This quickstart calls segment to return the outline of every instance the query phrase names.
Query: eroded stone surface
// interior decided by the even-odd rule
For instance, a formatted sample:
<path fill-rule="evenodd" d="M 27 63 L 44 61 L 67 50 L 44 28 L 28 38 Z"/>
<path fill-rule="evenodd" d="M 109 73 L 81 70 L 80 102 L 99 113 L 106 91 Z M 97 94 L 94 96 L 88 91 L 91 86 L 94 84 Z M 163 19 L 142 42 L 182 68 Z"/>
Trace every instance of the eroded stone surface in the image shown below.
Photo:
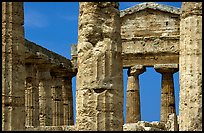
<path fill-rule="evenodd" d="M 152 121 L 154 122 L 139 121 L 136 123 L 128 123 L 123 125 L 123 131 L 166 131 L 166 128 L 164 123 L 162 122 Z"/>
<path fill-rule="evenodd" d="M 178 71 L 178 64 L 158 64 L 154 65 L 155 70 L 161 74 L 162 75 L 161 86 L 162 86 L 161 91 L 161 103 L 160 120 L 161 122 L 165 122 L 166 123 L 168 119 L 169 114 L 174 113 L 175 115 L 176 111 L 175 106 L 175 102 L 174 85 L 173 74 Z"/>
<path fill-rule="evenodd" d="M 178 123 L 178 119 L 175 113 L 171 113 L 173 114 L 169 114 L 167 122 L 165 124 L 167 131 L 178 131 L 179 129 L 178 130 L 179 126 Z"/>
<path fill-rule="evenodd" d="M 139 79 L 139 75 L 146 71 L 146 69 L 141 65 L 137 65 L 128 69 L 128 76 L 127 87 L 127 91 L 126 96 L 127 94 L 126 109 L 126 123 L 134 123 L 141 120 L 140 103 L 140 92 Z"/>
<path fill-rule="evenodd" d="M 21 2 L 2 2 L 2 130 L 24 130 L 25 128 L 25 85 L 24 87 L 25 79 L 25 62 L 24 35 L 24 30 L 23 26 L 24 24 L 23 3 Z"/>
<path fill-rule="evenodd" d="M 179 61 L 180 81 L 180 92 L 179 115 L 179 130 L 184 131 L 201 131 L 202 129 L 202 2 L 183 2 L 182 5 L 182 12 L 181 16 L 182 16 L 180 24 L 180 50 Z"/>
<path fill-rule="evenodd" d="M 122 48 L 120 34 L 120 19 L 118 7 L 118 2 L 80 2 L 79 27 L 79 35 L 77 48 L 78 52 L 77 66 L 78 66 L 77 80 L 76 101 L 76 123 L 78 130 L 104 130 L 108 131 L 115 130 L 122 130 L 123 120 L 123 88 L 122 67 L 122 63 L 121 54 Z"/>

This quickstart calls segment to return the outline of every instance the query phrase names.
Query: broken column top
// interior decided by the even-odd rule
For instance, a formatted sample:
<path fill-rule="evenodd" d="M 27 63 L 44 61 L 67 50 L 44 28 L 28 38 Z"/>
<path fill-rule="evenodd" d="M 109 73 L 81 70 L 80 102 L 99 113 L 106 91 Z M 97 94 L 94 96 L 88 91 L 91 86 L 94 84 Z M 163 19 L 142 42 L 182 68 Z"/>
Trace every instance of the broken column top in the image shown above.
<path fill-rule="evenodd" d="M 146 71 L 146 68 L 142 65 L 136 65 L 132 67 L 130 67 L 130 69 L 128 71 L 128 75 L 137 75 L 142 73 Z"/>
<path fill-rule="evenodd" d="M 149 9 L 158 10 L 171 13 L 176 14 L 180 15 L 178 14 L 180 14 L 180 9 L 175 7 L 163 5 L 164 4 L 160 4 L 152 2 L 144 2 L 146 3 L 142 3 L 126 9 L 121 11 L 120 13 L 120 17 L 122 17 L 126 15 L 134 13 L 148 8 Z"/>

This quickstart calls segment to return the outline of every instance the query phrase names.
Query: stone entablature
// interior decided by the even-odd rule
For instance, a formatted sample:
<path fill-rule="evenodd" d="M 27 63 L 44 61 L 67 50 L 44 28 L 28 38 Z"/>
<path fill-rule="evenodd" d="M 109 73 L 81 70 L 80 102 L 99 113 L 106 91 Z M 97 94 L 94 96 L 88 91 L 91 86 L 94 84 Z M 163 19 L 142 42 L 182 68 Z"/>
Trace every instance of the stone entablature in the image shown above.
<path fill-rule="evenodd" d="M 121 29 L 122 49 L 123 67 L 128 67 L 139 64 L 146 66 L 152 66 L 156 63 L 161 64 L 174 64 L 172 63 L 178 64 L 179 46 L 179 41 L 180 33 L 179 29 L 180 25 L 180 9 L 173 7 L 155 3 L 151 2 L 146 2 L 148 3 L 143 3 L 124 10 L 120 12 L 121 22 Z"/>
<path fill-rule="evenodd" d="M 29 41 L 30 40 L 25 39 L 25 62 L 28 63 L 34 63 L 39 65 L 41 64 L 46 66 L 45 64 L 49 65 L 53 71 L 64 71 L 68 72 L 65 74 L 68 74 L 73 77 L 74 76 L 76 75 L 76 72 L 74 71 L 73 66 L 70 60 L 60 55 L 49 50 L 38 45 L 34 43 Z"/>

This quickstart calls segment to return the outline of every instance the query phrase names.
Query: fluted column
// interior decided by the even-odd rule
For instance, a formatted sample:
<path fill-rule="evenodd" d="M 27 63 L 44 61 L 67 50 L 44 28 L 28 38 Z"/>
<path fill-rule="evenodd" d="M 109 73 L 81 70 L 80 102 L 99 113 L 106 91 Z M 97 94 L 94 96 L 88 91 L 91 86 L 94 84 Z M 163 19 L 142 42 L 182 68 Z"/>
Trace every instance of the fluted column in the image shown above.
<path fill-rule="evenodd" d="M 181 10 L 180 33 L 180 50 L 179 61 L 180 81 L 180 92 L 179 115 L 179 130 L 184 131 L 202 131 L 202 2 L 183 2 L 182 5 Z"/>
<path fill-rule="evenodd" d="M 141 120 L 140 103 L 140 92 L 139 79 L 139 75 L 146 71 L 146 69 L 141 65 L 137 65 L 128 69 L 128 79 L 127 88 L 126 109 L 126 123 L 136 123 L 136 122 Z"/>
<path fill-rule="evenodd" d="M 63 77 L 62 89 L 63 105 L 63 120 L 64 125 L 74 125 L 73 107 L 73 102 L 72 87 L 72 78 L 70 77 Z"/>
<path fill-rule="evenodd" d="M 123 118 L 123 81 L 122 62 L 121 51 L 122 53 L 121 31 L 119 4 L 116 2 L 80 2 L 79 26 L 79 30 L 77 50 L 78 55 L 77 62 L 78 69 L 76 81 L 76 126 L 80 131 L 89 130 L 99 131 L 103 130 L 108 131 L 118 130 L 121 131 L 124 123 Z"/>
<path fill-rule="evenodd" d="M 39 116 L 40 126 L 51 126 L 52 124 L 52 118 L 51 114 L 52 116 L 51 101 L 51 79 L 50 70 L 49 68 L 45 66 L 42 66 L 38 68 L 39 72 L 38 71 L 39 81 L 39 114 L 40 112 Z"/>
<path fill-rule="evenodd" d="M 54 126 L 58 126 L 63 125 L 63 103 L 62 98 L 63 100 L 62 93 L 62 80 L 61 76 L 57 73 L 53 73 L 52 71 L 52 125 Z"/>
<path fill-rule="evenodd" d="M 38 102 L 38 96 L 36 96 L 40 94 L 38 92 L 37 77 L 37 70 L 35 64 L 26 64 L 26 73 L 25 90 L 25 106 L 26 112 L 25 110 L 26 116 L 26 121 L 25 125 L 26 127 L 30 127 L 35 126 L 35 127 L 39 125 L 37 121 L 39 119 L 38 116 L 39 107 L 35 105 L 39 104 L 35 102 Z"/>
<path fill-rule="evenodd" d="M 162 83 L 161 94 L 161 104 L 160 121 L 163 122 L 167 122 L 169 114 L 174 113 L 174 114 L 176 113 L 175 106 L 175 102 L 174 87 L 173 74 L 178 71 L 178 64 L 156 64 L 158 65 L 154 65 L 155 70 L 161 74 L 162 74 L 162 78 L 161 85 Z"/>
<path fill-rule="evenodd" d="M 25 128 L 25 60 L 24 37 L 24 13 L 23 2 L 2 2 L 2 130 L 6 131 L 11 130 L 24 130 Z"/>

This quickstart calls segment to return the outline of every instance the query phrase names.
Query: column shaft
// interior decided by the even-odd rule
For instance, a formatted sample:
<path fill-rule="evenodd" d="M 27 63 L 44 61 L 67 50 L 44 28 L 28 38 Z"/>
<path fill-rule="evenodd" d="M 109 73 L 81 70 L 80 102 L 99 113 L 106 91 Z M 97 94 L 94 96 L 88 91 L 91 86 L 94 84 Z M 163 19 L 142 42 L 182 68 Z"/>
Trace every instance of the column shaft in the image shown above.
<path fill-rule="evenodd" d="M 169 114 L 174 113 L 176 113 L 175 108 L 175 103 L 174 86 L 173 77 L 173 73 L 162 73 L 162 81 L 161 98 L 161 110 L 160 121 L 163 122 L 167 122 Z"/>
<path fill-rule="evenodd" d="M 175 100 L 174 89 L 173 74 L 178 71 L 178 64 L 157 64 L 155 65 L 154 66 L 155 70 L 161 74 L 162 76 L 161 87 L 162 85 L 161 92 L 161 103 L 160 120 L 161 122 L 165 122 L 165 124 L 168 120 L 169 115 L 173 113 L 176 115 L 175 106 Z"/>
<path fill-rule="evenodd" d="M 77 48 L 78 52 L 77 64 L 78 68 L 77 76 L 76 105 L 76 125 L 79 130 L 96 130 L 94 131 L 103 130 L 109 131 L 114 130 L 122 130 L 123 122 L 123 85 L 122 60 L 121 55 L 122 49 L 120 31 L 120 13 L 118 7 L 118 3 L 114 2 L 80 2 L 79 27 L 79 33 L 78 44 Z"/>
<path fill-rule="evenodd" d="M 32 79 L 31 77 L 27 77 L 26 79 L 26 83 L 25 96 L 25 105 L 26 117 L 26 121 L 25 125 L 26 127 L 30 127 L 33 126 L 33 97 L 32 92 L 33 94 L 32 86 L 33 88 L 32 83 Z"/>
<path fill-rule="evenodd" d="M 63 125 L 63 108 L 62 93 L 62 79 L 59 77 L 54 76 L 52 80 L 53 85 L 52 88 L 52 125 L 54 126 L 58 126 Z"/>
<path fill-rule="evenodd" d="M 50 83 L 51 81 L 51 77 L 49 69 L 45 67 L 46 68 L 39 68 L 39 111 L 40 115 L 39 116 L 40 126 L 51 126 L 52 124 L 52 118 L 51 114 L 52 116 L 51 99 L 51 87 Z"/>
<path fill-rule="evenodd" d="M 38 90 L 37 75 L 37 69 L 35 64 L 26 64 L 26 73 L 25 90 L 25 99 L 26 117 L 26 121 L 25 126 L 28 127 L 34 126 L 35 127 L 39 126 L 39 100 L 38 102 L 39 94 Z"/>
<path fill-rule="evenodd" d="M 25 60 L 24 56 L 25 58 L 24 41 L 24 21 L 23 2 L 2 2 L 2 130 L 24 130 L 25 128 Z"/>
<path fill-rule="evenodd" d="M 180 33 L 180 52 L 179 58 L 180 84 L 180 91 L 179 114 L 179 130 L 184 131 L 202 131 L 202 2 L 184 2 L 183 1 L 181 10 Z"/>
<path fill-rule="evenodd" d="M 63 121 L 64 119 L 64 125 L 74 125 L 73 109 L 73 103 L 72 88 L 72 78 L 70 77 L 64 77 L 63 80 L 62 92 L 63 98 L 63 112 L 64 116 Z"/>
<path fill-rule="evenodd" d="M 126 123 L 136 123 L 136 122 L 141 120 L 140 102 L 140 94 L 139 79 L 139 74 L 142 74 L 145 70 L 142 65 L 137 65 L 129 69 L 128 72 L 128 78 L 127 89 L 127 93 L 126 110 Z"/>

